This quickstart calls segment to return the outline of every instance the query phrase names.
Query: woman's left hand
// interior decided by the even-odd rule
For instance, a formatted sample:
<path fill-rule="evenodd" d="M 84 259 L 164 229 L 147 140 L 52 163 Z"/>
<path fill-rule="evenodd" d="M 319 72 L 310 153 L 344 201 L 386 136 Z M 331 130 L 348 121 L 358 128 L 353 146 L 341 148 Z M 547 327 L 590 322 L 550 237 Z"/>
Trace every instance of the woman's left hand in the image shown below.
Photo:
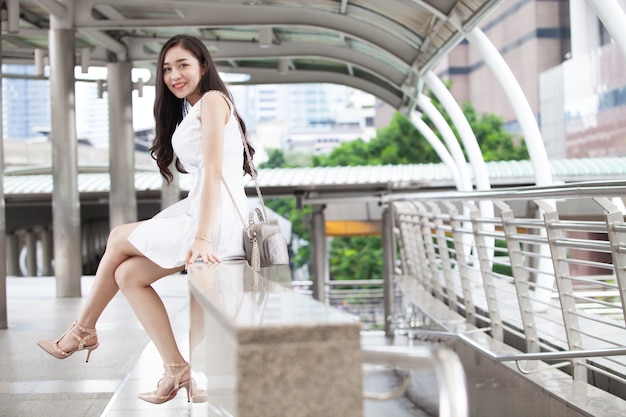
<path fill-rule="evenodd" d="M 221 262 L 219 258 L 214 254 L 213 247 L 211 242 L 204 239 L 196 238 L 193 242 L 188 252 L 186 257 L 185 262 L 186 267 L 190 265 L 198 259 L 200 259 L 206 264 L 213 263 L 217 263 Z"/>

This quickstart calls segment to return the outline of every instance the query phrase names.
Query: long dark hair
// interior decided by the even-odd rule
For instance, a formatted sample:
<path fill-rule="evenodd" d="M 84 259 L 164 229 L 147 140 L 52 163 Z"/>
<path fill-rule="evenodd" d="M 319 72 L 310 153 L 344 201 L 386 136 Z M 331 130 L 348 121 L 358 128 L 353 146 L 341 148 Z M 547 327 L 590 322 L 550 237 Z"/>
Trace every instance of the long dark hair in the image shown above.
<path fill-rule="evenodd" d="M 169 184 L 174 179 L 170 167 L 175 158 L 171 140 L 176 127 L 183 120 L 183 112 L 184 100 L 178 98 L 168 89 L 163 80 L 163 67 L 165 55 L 169 49 L 175 46 L 180 46 L 193 54 L 199 62 L 201 68 L 206 68 L 198 86 L 198 92 L 201 96 L 209 90 L 219 90 L 227 96 L 234 107 L 232 96 L 220 76 L 208 50 L 201 40 L 193 36 L 181 34 L 170 38 L 163 46 L 159 54 L 158 59 L 155 83 L 155 92 L 154 113 L 156 128 L 156 135 L 150 151 L 152 157 L 156 162 L 161 174 Z M 243 172 L 251 175 L 251 165 L 244 150 Z M 247 143 L 246 125 L 234 110 L 244 136 Z M 179 172 L 185 172 L 180 161 L 176 157 L 175 166 Z M 248 142 L 251 158 L 254 154 L 254 150 Z"/>

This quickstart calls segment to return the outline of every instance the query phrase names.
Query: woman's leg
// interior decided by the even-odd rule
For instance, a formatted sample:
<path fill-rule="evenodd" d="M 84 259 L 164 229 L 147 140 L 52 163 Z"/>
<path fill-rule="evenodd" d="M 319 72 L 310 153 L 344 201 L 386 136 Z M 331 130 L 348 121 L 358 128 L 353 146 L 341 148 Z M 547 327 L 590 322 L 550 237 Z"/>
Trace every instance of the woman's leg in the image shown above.
<path fill-rule="evenodd" d="M 185 361 L 178 348 L 172 330 L 168 314 L 161 299 L 151 285 L 160 278 L 181 271 L 182 267 L 170 269 L 162 268 L 143 256 L 134 256 L 121 263 L 115 271 L 115 280 L 119 288 L 125 296 L 149 336 L 155 345 L 165 364 L 184 363 Z M 181 286 L 183 280 L 181 277 Z"/>
<path fill-rule="evenodd" d="M 131 223 L 115 227 L 110 233 L 107 241 L 107 245 L 96 272 L 94 283 L 78 316 L 76 322 L 84 328 L 95 329 L 97 321 L 108 304 L 116 294 L 119 288 L 115 280 L 115 270 L 126 260 L 139 254 L 137 250 L 127 239 L 131 233 L 140 223 Z M 58 341 L 57 347 L 65 352 L 70 352 L 78 347 L 78 339 L 68 333 Z M 86 333 L 75 327 L 72 331 L 79 336 L 84 337 Z M 87 341 L 87 345 L 93 345 L 98 341 L 96 336 Z"/>
<path fill-rule="evenodd" d="M 164 269 L 142 256 L 136 256 L 128 259 L 119 266 L 115 273 L 115 279 L 120 289 L 127 299 L 144 328 L 156 347 L 162 359 L 164 367 L 164 376 L 158 383 L 155 391 L 139 394 L 139 398 L 149 402 L 158 404 L 168 401 L 174 397 L 180 388 L 186 388 L 189 401 L 191 392 L 190 368 L 180 351 L 177 345 L 166 309 L 160 297 L 150 284 L 163 277 L 179 271 L 183 268 Z"/>

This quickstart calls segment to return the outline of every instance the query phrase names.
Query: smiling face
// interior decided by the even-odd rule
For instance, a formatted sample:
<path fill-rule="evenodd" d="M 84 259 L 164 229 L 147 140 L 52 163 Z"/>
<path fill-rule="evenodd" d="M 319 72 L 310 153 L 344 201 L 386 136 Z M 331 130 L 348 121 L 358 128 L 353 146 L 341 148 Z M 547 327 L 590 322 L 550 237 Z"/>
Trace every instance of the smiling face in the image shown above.
<path fill-rule="evenodd" d="M 188 50 L 179 45 L 170 48 L 165 54 L 163 64 L 163 80 L 168 89 L 179 99 L 186 98 L 191 105 L 195 104 L 200 97 L 198 86 L 204 71 L 196 57 Z"/>

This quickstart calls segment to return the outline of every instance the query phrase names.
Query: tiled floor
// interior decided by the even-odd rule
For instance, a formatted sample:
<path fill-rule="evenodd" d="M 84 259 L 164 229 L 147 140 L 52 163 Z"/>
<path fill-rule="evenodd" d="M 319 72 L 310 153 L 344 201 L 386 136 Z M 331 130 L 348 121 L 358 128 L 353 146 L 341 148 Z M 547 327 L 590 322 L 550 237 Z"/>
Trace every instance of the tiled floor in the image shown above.
<path fill-rule="evenodd" d="M 163 405 L 153 405 L 140 400 L 135 396 L 141 392 L 153 390 L 162 373 L 160 358 L 122 295 L 117 294 L 99 321 L 98 332 L 101 345 L 91 356 L 89 364 L 84 362 L 84 351 L 62 361 L 51 358 L 36 346 L 36 340 L 58 337 L 73 320 L 83 300 L 79 298 L 55 298 L 55 280 L 47 278 L 8 278 L 7 283 L 9 329 L 0 330 L 0 417 L 145 417 L 187 416 L 192 414 L 192 407 L 202 407 L 187 403 L 185 392 L 181 391 L 175 399 Z M 170 315 L 175 334 L 183 352 L 187 351 L 188 307 L 188 289 L 185 275 L 173 275 L 160 281 L 154 286 L 162 297 Z M 419 410 L 404 397 L 398 400 L 382 402 L 364 401 L 365 417 L 427 417 L 425 413 Z M 364 386 L 367 390 L 386 391 L 396 383 L 393 373 L 383 368 L 365 367 L 364 372 Z M 364 334 L 363 344 L 386 343 L 382 335 Z M 83 293 L 87 293 L 94 277 L 83 277 Z"/>

